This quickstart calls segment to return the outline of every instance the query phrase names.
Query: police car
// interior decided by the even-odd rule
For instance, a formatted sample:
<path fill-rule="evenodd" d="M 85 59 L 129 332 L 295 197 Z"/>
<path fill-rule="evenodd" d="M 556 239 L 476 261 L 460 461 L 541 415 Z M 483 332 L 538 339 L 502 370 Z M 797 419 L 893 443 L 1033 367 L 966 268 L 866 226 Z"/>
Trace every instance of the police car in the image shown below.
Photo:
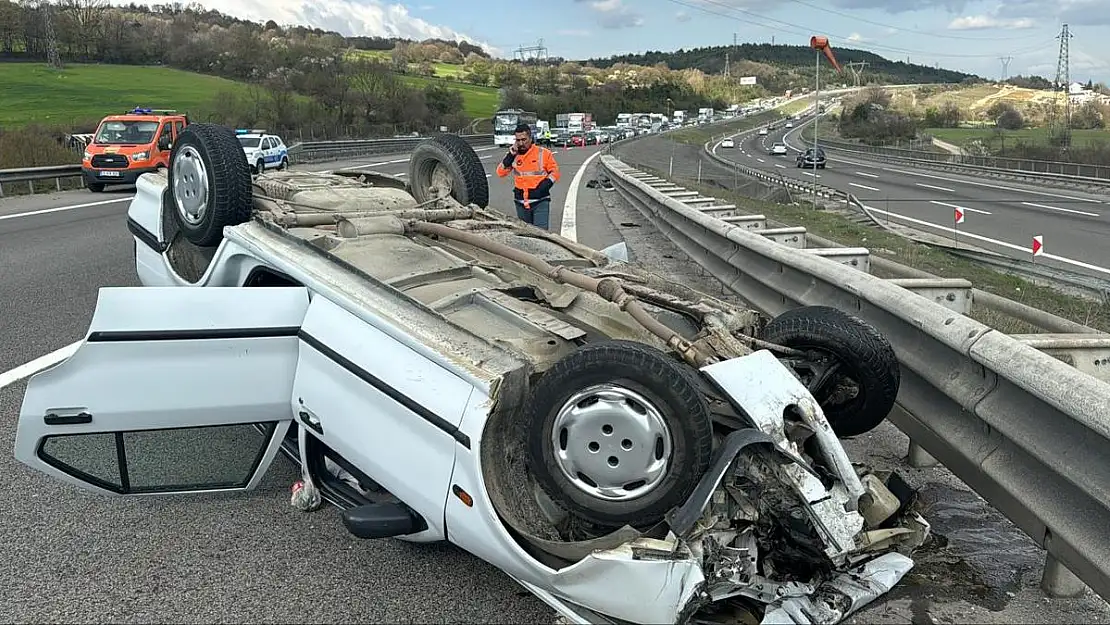
<path fill-rule="evenodd" d="M 261 173 L 267 169 L 285 170 L 289 165 L 288 148 L 278 135 L 267 134 L 265 130 L 257 129 L 236 129 L 236 134 L 250 164 L 256 173 Z"/>

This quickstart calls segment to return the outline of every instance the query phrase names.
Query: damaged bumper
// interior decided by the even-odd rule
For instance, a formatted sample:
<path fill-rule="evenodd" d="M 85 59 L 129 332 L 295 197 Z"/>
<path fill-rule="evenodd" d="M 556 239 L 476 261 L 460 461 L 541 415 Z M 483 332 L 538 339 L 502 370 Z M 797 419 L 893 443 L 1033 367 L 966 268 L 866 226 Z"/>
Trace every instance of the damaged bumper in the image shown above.
<path fill-rule="evenodd" d="M 837 623 L 891 589 L 914 565 L 908 554 L 924 542 L 930 525 L 891 491 L 890 481 L 853 466 L 810 393 L 770 352 L 762 351 L 702 368 L 702 372 L 748 417 L 753 427 L 734 431 L 719 444 L 712 465 L 684 505 L 670 512 L 665 539 L 638 537 L 609 549 L 597 549 L 553 577 L 551 587 L 542 591 L 525 584 L 574 622 L 686 623 Z"/>

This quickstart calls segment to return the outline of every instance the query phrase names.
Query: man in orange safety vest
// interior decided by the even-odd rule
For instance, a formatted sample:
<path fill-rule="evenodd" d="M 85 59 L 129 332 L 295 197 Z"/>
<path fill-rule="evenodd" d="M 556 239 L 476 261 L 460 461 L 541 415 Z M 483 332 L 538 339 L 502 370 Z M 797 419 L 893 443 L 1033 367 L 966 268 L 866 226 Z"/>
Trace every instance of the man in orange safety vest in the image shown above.
<path fill-rule="evenodd" d="M 514 178 L 514 199 L 518 217 L 522 220 L 545 230 L 549 228 L 550 208 L 550 189 L 560 178 L 560 171 L 553 152 L 533 142 L 531 127 L 527 124 L 519 124 L 514 131 L 515 141 L 495 171 L 501 179 L 512 173 Z"/>

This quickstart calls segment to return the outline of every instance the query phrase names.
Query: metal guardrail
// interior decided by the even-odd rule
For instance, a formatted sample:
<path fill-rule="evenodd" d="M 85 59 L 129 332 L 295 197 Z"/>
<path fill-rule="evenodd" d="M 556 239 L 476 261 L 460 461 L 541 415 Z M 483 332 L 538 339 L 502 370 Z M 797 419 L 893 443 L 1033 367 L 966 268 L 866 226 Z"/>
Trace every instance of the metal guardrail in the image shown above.
<path fill-rule="evenodd" d="M 23 182 L 27 182 L 30 193 L 34 194 L 34 183 L 39 181 L 54 180 L 56 189 L 61 192 L 62 188 L 61 180 L 76 177 L 82 176 L 82 166 L 78 164 L 70 165 L 50 166 L 0 170 L 0 197 L 4 197 L 4 185 Z"/>
<path fill-rule="evenodd" d="M 378 154 L 400 153 L 409 151 L 433 135 L 413 137 L 402 137 L 385 139 L 303 142 L 290 147 L 289 152 L 291 164 L 340 160 Z M 489 134 L 478 134 L 476 135 L 459 135 L 473 146 L 493 145 L 493 137 Z"/>
<path fill-rule="evenodd" d="M 409 151 L 422 141 L 427 140 L 427 136 L 386 139 L 304 142 L 295 144 L 289 147 L 290 163 L 309 163 L 348 159 L 378 154 L 402 153 Z M 35 193 L 35 183 L 54 179 L 56 191 L 62 191 L 62 180 L 70 178 L 82 177 L 82 166 L 78 164 L 66 165 L 11 169 L 0 170 L 0 197 L 4 197 L 4 186 L 18 183 L 27 183 L 29 193 Z M 492 135 L 461 135 L 472 146 L 492 145 Z"/>
<path fill-rule="evenodd" d="M 925 467 L 939 461 L 1010 519 L 1048 553 L 1041 586 L 1051 594 L 1068 595 L 1082 589 L 1075 575 L 1104 598 L 1110 596 L 1110 468 L 1110 338 L 1105 334 L 1006 335 L 968 317 L 972 300 L 971 284 L 965 280 L 881 278 L 869 274 L 873 261 L 867 248 L 809 247 L 815 240 L 802 228 L 768 229 L 765 216 L 741 214 L 714 198 L 694 197 L 666 180 L 634 169 L 610 155 L 602 155 L 600 166 L 607 171 L 618 193 L 715 278 L 765 314 L 776 315 L 802 305 L 827 305 L 854 313 L 875 326 L 892 342 L 903 370 L 898 403 L 889 419 L 911 439 L 910 462 Z"/>
<path fill-rule="evenodd" d="M 1041 182 L 1051 181 L 1071 185 L 1081 184 L 1103 187 L 1110 185 L 1110 166 L 988 156 L 963 155 L 946 152 L 930 152 L 883 146 L 874 146 L 827 139 L 819 139 L 820 146 L 828 150 L 847 152 L 868 156 L 880 156 L 886 159 L 894 159 L 900 162 L 971 175 L 1025 179 Z"/>

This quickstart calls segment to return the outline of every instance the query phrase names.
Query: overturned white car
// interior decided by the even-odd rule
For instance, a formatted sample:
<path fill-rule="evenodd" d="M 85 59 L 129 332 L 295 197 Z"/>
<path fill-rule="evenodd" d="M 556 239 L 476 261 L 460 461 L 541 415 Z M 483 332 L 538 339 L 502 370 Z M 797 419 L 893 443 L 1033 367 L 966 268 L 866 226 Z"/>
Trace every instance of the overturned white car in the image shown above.
<path fill-rule="evenodd" d="M 489 191 L 480 160 L 462 139 L 448 134 L 425 141 L 411 154 L 409 186 L 395 178 L 355 173 L 252 172 L 231 129 L 191 123 L 175 143 L 169 171 L 142 176 L 128 215 L 142 288 L 103 288 L 87 336 L 72 357 L 30 378 L 19 419 L 17 459 L 51 476 L 110 494 L 131 495 L 252 489 L 281 450 L 302 467 L 292 502 L 307 511 L 325 500 L 340 509 L 344 525 L 358 537 L 451 542 L 500 568 L 571 621 L 585 623 L 836 622 L 894 585 L 913 564 L 906 555 L 926 538 L 929 526 L 907 505 L 912 493 L 896 476 L 880 476 L 852 464 L 837 437 L 863 434 L 882 422 L 897 396 L 900 370 L 888 343 L 863 321 L 831 308 L 797 308 L 771 321 L 578 244 L 485 209 Z"/>

